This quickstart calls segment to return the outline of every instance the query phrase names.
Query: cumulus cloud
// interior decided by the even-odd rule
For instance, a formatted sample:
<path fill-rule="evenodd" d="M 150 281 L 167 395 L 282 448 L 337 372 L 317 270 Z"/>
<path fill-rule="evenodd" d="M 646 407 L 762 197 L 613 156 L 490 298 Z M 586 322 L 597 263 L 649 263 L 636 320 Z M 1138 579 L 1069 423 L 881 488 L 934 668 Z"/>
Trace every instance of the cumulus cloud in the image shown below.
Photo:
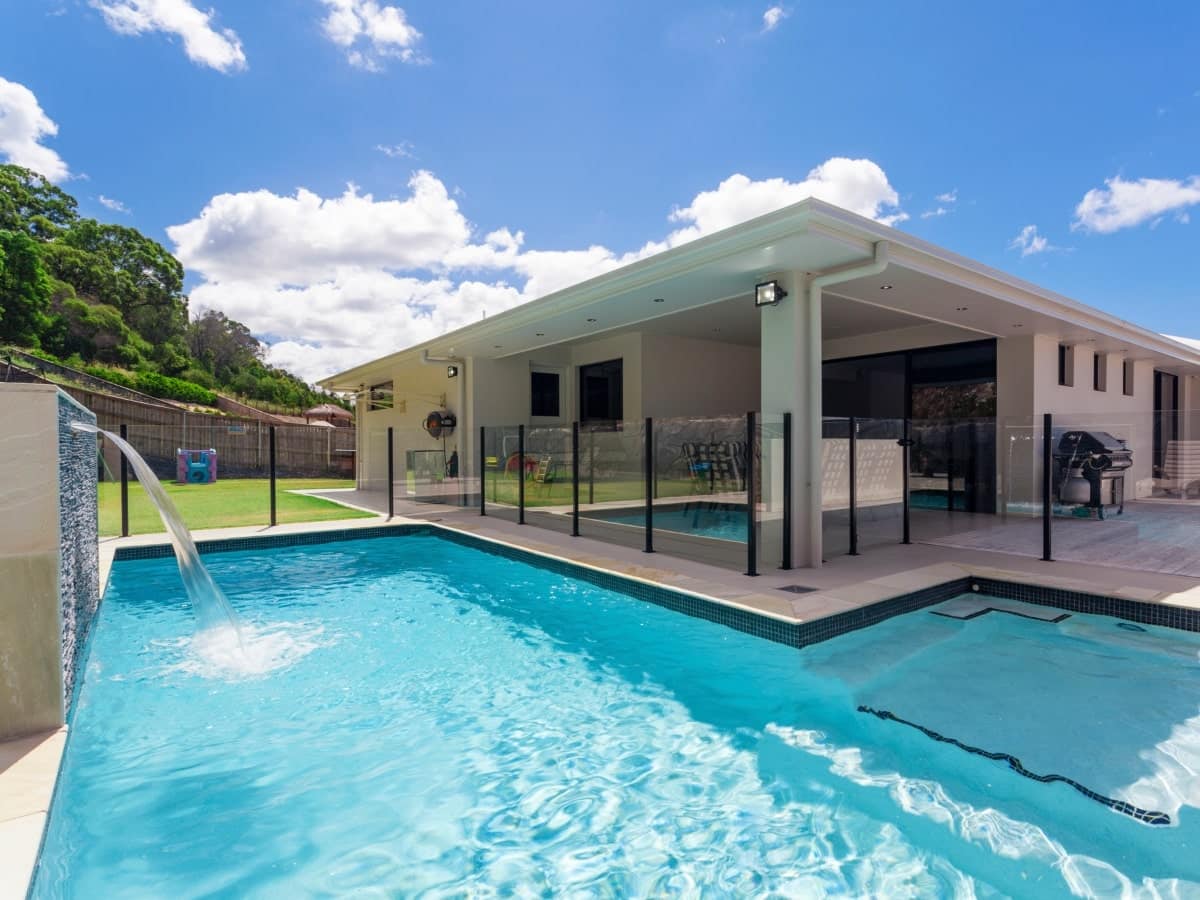
<path fill-rule="evenodd" d="M 772 31 L 790 14 L 781 6 L 776 5 L 768 8 L 763 14 L 763 31 L 768 32 Z"/>
<path fill-rule="evenodd" d="M 938 205 L 931 209 L 924 211 L 920 214 L 920 218 L 925 219 L 944 216 L 954 212 L 957 202 L 957 188 L 953 190 L 936 195 L 934 199 Z"/>
<path fill-rule="evenodd" d="M 1022 257 L 1038 254 L 1054 248 L 1049 243 L 1048 239 L 1038 233 L 1037 225 L 1028 225 L 1023 228 L 1009 245 L 1009 249 L 1015 249 L 1020 251 Z"/>
<path fill-rule="evenodd" d="M 200 11 L 188 0 L 90 0 L 90 4 L 100 11 L 109 27 L 120 34 L 131 35 L 159 32 L 181 38 L 186 56 L 194 62 L 222 72 L 245 70 L 247 63 L 240 39 L 232 29 L 213 27 L 214 11 Z"/>
<path fill-rule="evenodd" d="M 408 22 L 405 11 L 400 7 L 382 5 L 374 0 L 321 0 L 328 11 L 322 22 L 323 32 L 333 43 L 344 49 L 351 65 L 373 72 L 382 71 L 386 59 L 393 58 L 408 63 L 422 63 L 426 59 L 420 51 L 421 32 Z"/>
<path fill-rule="evenodd" d="M 802 182 L 777 178 L 758 181 L 736 174 L 668 215 L 674 227 L 664 238 L 621 253 L 597 244 L 583 249 L 549 250 L 526 248 L 524 232 L 501 227 L 479 237 L 443 183 L 427 170 L 413 174 L 407 198 L 377 199 L 351 185 L 339 196 L 324 198 L 304 188 L 287 197 L 264 190 L 214 196 L 195 219 L 167 229 L 180 260 L 202 283 L 191 292 L 193 310 L 218 309 L 246 324 L 255 334 L 272 336 L 267 359 L 313 379 L 419 342 L 637 260 L 814 195 L 880 221 L 899 222 L 898 197 L 881 169 L 870 160 L 832 159 L 812 170 Z"/>
<path fill-rule="evenodd" d="M 68 166 L 58 153 L 42 144 L 43 139 L 57 135 L 58 125 L 46 115 L 33 92 L 23 85 L 0 77 L 0 154 L 7 162 L 34 170 L 52 181 L 62 181 L 70 176 Z"/>
<path fill-rule="evenodd" d="M 1200 203 L 1200 174 L 1182 180 L 1145 178 L 1127 181 L 1119 176 L 1105 180 L 1105 187 L 1091 189 L 1084 196 L 1076 208 L 1072 229 L 1101 233 L 1108 233 L 1154 221 L 1167 214 L 1174 213 L 1183 224 L 1190 220 L 1185 210 Z"/>
<path fill-rule="evenodd" d="M 124 214 L 130 214 L 131 210 L 126 205 L 120 201 L 101 194 L 97 198 L 99 203 L 108 209 L 112 211 Z"/>

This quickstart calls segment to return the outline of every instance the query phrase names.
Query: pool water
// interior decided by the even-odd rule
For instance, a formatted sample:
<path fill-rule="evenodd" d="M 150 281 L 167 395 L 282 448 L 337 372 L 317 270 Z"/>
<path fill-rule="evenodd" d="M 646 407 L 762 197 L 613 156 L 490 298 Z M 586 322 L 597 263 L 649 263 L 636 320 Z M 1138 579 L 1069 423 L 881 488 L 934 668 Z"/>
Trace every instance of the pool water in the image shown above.
<path fill-rule="evenodd" d="M 291 664 L 261 675 L 235 677 L 193 655 L 189 608 L 172 559 L 118 562 L 95 630 L 32 896 L 39 898 L 362 895 L 841 896 L 926 897 L 1197 896 L 1199 888 L 1200 639 L 1194 635 L 1076 614 L 1056 624 L 993 611 L 965 621 L 922 610 L 799 651 L 435 536 L 420 535 L 205 556 L 215 577 L 252 630 L 289 637 Z M 1068 775 L 1097 792 L 1169 811 L 1171 826 L 1146 826 L 1059 783 L 1043 784 L 911 728 L 857 711 L 861 705 L 882 709 L 973 745 L 1018 755 L 1030 770 Z"/>
<path fill-rule="evenodd" d="M 655 530 L 671 531 L 745 543 L 747 536 L 747 509 L 745 505 L 698 501 L 685 504 L 674 504 L 667 506 L 655 506 L 653 514 L 653 526 Z M 644 527 L 645 521 L 644 508 L 615 510 L 611 512 L 589 512 L 588 517 L 616 523 Z"/>

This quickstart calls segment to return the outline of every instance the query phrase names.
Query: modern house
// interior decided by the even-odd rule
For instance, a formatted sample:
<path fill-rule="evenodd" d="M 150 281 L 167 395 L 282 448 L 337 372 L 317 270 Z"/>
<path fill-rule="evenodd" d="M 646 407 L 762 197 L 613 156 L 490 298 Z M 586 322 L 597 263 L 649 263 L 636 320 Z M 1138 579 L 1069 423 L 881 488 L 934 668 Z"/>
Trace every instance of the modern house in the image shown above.
<path fill-rule="evenodd" d="M 358 488 L 383 491 L 387 484 L 387 428 L 393 428 L 395 479 L 425 451 L 457 453 L 455 473 L 464 485 L 479 477 L 479 426 L 610 426 L 660 418 L 791 414 L 790 550 L 794 565 L 818 565 L 829 553 L 822 523 L 842 489 L 830 482 L 830 443 L 847 436 L 833 421 L 850 417 L 873 422 L 878 446 L 894 448 L 904 420 L 969 422 L 965 437 L 946 441 L 945 457 L 965 438 L 969 466 L 928 453 L 909 462 L 910 475 L 937 478 L 949 468 L 950 507 L 978 514 L 1007 514 L 1034 497 L 1041 456 L 1035 439 L 1046 412 L 1055 415 L 1055 426 L 1096 430 L 1126 441 L 1134 454 L 1123 484 L 1125 498 L 1150 498 L 1177 476 L 1180 443 L 1200 434 L 1200 346 L 1153 332 L 824 202 L 810 199 L 599 276 L 432 340 L 323 379 L 324 389 L 357 393 Z M 446 410 L 458 420 L 453 431 L 437 439 L 421 427 L 433 410 Z M 764 492 L 778 508 L 781 455 L 764 447 L 772 471 Z M 878 477 L 897 485 L 903 474 L 893 467 Z M 1014 465 L 1014 453 L 1029 457 L 1029 466 Z"/>

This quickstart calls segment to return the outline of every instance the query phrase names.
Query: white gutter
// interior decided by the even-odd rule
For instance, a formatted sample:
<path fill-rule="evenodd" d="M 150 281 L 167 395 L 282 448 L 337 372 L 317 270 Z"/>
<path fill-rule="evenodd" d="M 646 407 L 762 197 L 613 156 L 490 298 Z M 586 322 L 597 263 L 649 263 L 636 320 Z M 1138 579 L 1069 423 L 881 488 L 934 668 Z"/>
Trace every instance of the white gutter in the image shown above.
<path fill-rule="evenodd" d="M 466 415 L 465 359 L 457 356 L 434 356 L 426 349 L 421 352 L 420 359 L 421 363 L 427 365 L 449 364 L 458 366 L 456 417 L 458 421 L 457 428 L 457 436 L 459 483 L 463 486 L 470 460 L 468 449 L 469 442 Z M 462 493 L 465 498 L 466 492 L 464 486 Z"/>
<path fill-rule="evenodd" d="M 820 567 L 822 562 L 822 424 L 823 380 L 822 291 L 827 286 L 881 273 L 887 268 L 889 260 L 888 241 L 881 240 L 873 244 L 874 252 L 871 261 L 840 268 L 811 277 L 808 284 L 808 371 L 809 447 L 808 459 L 810 564 L 815 568 Z"/>

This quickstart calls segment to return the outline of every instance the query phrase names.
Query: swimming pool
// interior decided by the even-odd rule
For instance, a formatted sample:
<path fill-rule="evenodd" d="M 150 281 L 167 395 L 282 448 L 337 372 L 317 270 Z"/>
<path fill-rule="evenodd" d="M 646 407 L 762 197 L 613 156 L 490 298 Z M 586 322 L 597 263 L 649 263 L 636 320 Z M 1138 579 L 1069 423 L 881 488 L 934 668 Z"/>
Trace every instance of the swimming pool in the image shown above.
<path fill-rule="evenodd" d="M 656 504 L 653 513 L 653 525 L 655 530 L 671 531 L 744 543 L 747 538 L 747 509 L 745 505 L 702 501 L 694 501 L 684 504 L 680 503 L 660 505 Z M 611 511 L 599 510 L 589 511 L 585 517 L 615 523 L 644 527 L 645 521 L 644 507 L 616 509 Z"/>
<path fill-rule="evenodd" d="M 1197 635 L 1083 614 L 1046 622 L 1019 602 L 950 600 L 799 650 L 696 618 L 564 574 L 428 533 L 206 555 L 214 575 L 249 626 L 289 649 L 279 670 L 236 678 L 192 653 L 190 612 L 172 558 L 118 561 L 93 635 L 32 897 L 285 896 L 368 891 L 394 895 L 539 894 L 676 895 L 700 890 L 727 895 L 1020 896 L 1189 894 L 1200 881 L 1196 780 L 1200 702 Z M 1099 795 L 1168 813 L 1172 824 L 1154 828 L 1060 782 L 1042 783 L 897 720 L 968 745 L 1018 756 L 1030 773 L 1065 775 Z"/>

